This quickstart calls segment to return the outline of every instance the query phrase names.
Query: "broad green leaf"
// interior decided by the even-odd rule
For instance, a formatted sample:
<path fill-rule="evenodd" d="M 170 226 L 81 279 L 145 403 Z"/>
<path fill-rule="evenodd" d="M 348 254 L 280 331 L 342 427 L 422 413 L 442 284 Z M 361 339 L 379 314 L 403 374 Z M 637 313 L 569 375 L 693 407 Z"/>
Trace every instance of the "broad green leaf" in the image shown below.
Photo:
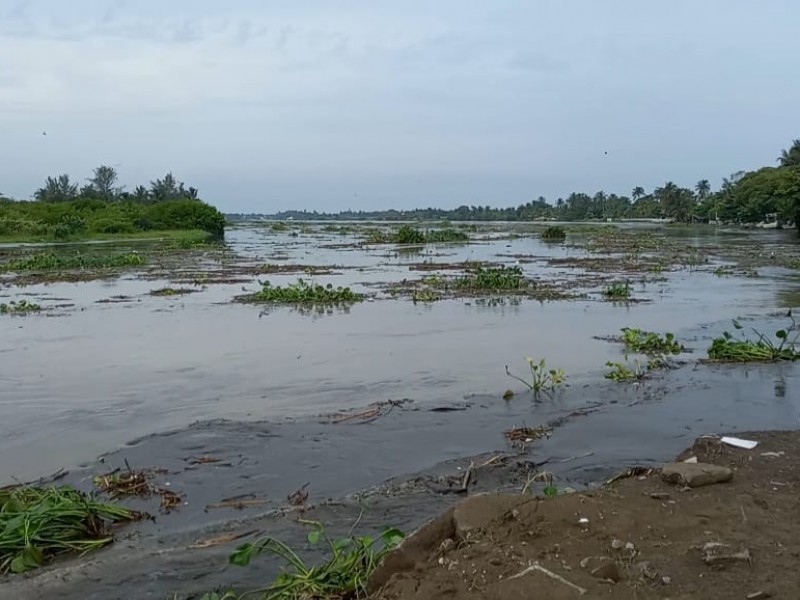
<path fill-rule="evenodd" d="M 321 536 L 321 530 L 317 528 L 311 531 L 307 535 L 307 539 L 310 544 L 314 545 L 318 544 Z"/>

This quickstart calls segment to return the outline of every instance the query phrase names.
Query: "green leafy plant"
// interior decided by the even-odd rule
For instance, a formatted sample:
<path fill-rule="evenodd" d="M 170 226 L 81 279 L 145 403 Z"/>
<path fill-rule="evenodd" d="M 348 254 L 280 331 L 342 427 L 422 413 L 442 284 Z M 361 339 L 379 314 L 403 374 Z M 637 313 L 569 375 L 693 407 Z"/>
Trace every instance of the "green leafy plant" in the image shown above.
<path fill-rule="evenodd" d="M 657 333 L 636 328 L 625 327 L 621 329 L 622 333 L 621 340 L 629 350 L 651 355 L 664 354 L 680 354 L 684 349 L 683 345 L 676 340 L 674 334 L 667 332 L 662 336 Z"/>
<path fill-rule="evenodd" d="M 508 366 L 504 367 L 507 375 L 527 386 L 533 392 L 537 395 L 543 391 L 552 391 L 565 383 L 566 379 L 566 372 L 562 369 L 548 369 L 544 358 L 537 361 L 530 357 L 525 358 L 528 363 L 531 375 L 531 380 L 529 381 L 515 375 L 510 372 Z"/>
<path fill-rule="evenodd" d="M 300 303 L 333 304 L 358 302 L 364 299 L 364 295 L 353 292 L 349 287 L 335 287 L 331 284 L 324 285 L 314 284 L 300 278 L 297 282 L 283 286 L 272 286 L 269 281 L 262 282 L 262 289 L 254 294 L 241 298 L 246 301 L 285 303 Z"/>
<path fill-rule="evenodd" d="M 603 296 L 609 299 L 615 300 L 622 299 L 629 299 L 631 295 L 630 285 L 627 282 L 623 283 L 616 282 L 611 284 L 603 289 Z"/>
<path fill-rule="evenodd" d="M 4 314 L 21 315 L 41 311 L 41 305 L 23 299 L 19 301 L 11 301 L 8 303 L 0 303 L 0 314 Z"/>
<path fill-rule="evenodd" d="M 775 332 L 775 337 L 777 341 L 773 341 L 764 334 L 754 328 L 751 328 L 757 338 L 751 340 L 743 335 L 737 338 L 727 331 L 720 337 L 714 339 L 708 351 L 709 358 L 713 360 L 736 362 L 771 362 L 781 360 L 800 360 L 800 354 L 796 350 L 796 343 L 800 334 L 797 330 L 795 320 L 790 311 L 787 316 L 792 320 L 790 326 Z M 744 326 L 737 320 L 732 320 L 735 330 L 742 330 Z"/>
<path fill-rule="evenodd" d="M 526 284 L 522 269 L 517 266 L 508 266 L 503 265 L 495 267 L 487 267 L 479 266 L 471 273 L 457 280 L 457 285 L 463 288 L 486 290 L 516 290 L 524 288 Z"/>
<path fill-rule="evenodd" d="M 543 240 L 552 241 L 564 241 L 566 238 L 566 231 L 563 227 L 557 226 L 549 226 L 542 232 L 541 237 Z"/>
<path fill-rule="evenodd" d="M 229 558 L 231 563 L 240 566 L 248 566 L 252 559 L 262 554 L 277 556 L 286 562 L 286 568 L 269 587 L 240 595 L 240 599 L 257 597 L 266 600 L 280 600 L 365 598 L 368 580 L 386 554 L 402 541 L 404 534 L 396 528 L 387 528 L 377 540 L 370 536 L 354 536 L 352 529 L 346 537 L 331 539 L 326 533 L 323 524 L 313 521 L 305 521 L 313 527 L 307 537 L 309 543 L 313 545 L 325 542 L 331 555 L 323 565 L 309 565 L 289 546 L 276 538 L 268 536 L 238 547 Z M 237 597 L 229 593 L 222 596 L 207 595 L 206 600 L 227 600 Z"/>
<path fill-rule="evenodd" d="M 73 552 L 84 553 L 106 545 L 113 541 L 108 524 L 141 518 L 142 514 L 114 504 L 98 502 L 90 496 L 68 486 L 54 487 L 37 487 L 19 486 L 0 489 L 0 573 L 21 573 L 42 566 L 48 559 L 61 554 Z"/>
<path fill-rule="evenodd" d="M 610 361 L 606 362 L 606 366 L 610 367 L 610 371 L 605 374 L 605 378 L 620 382 L 635 381 L 643 379 L 646 375 L 646 371 L 643 367 L 641 361 L 637 359 L 632 369 L 626 363 Z"/>

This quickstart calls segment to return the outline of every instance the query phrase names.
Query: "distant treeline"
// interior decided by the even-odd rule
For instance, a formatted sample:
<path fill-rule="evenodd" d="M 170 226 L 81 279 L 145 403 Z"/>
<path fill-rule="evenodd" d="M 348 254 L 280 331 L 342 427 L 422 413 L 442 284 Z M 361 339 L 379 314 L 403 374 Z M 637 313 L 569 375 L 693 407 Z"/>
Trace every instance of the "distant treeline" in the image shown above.
<path fill-rule="evenodd" d="M 767 167 L 751 172 L 738 172 L 724 179 L 721 188 L 713 191 L 708 180 L 701 180 L 691 189 L 668 182 L 648 193 L 640 186 L 634 187 L 629 196 L 597 192 L 593 194 L 575 193 L 550 203 L 543 197 L 515 207 L 497 208 L 486 206 L 463 206 L 450 210 L 431 208 L 408 210 L 366 211 L 345 211 L 337 213 L 323 213 L 304 211 L 284 211 L 269 216 L 270 218 L 308 220 L 316 219 L 379 220 L 411 220 L 518 221 L 549 219 L 569 221 L 644 218 L 649 219 L 664 218 L 686 223 L 716 221 L 739 223 L 756 223 L 777 218 L 784 223 L 800 223 L 800 140 L 794 140 L 792 146 L 780 155 L 777 167 Z M 230 215 L 231 219 L 244 218 L 255 215 Z"/>
<path fill-rule="evenodd" d="M 0 236 L 24 238 L 44 238 L 65 239 L 87 237 L 93 234 L 133 234 L 138 232 L 193 229 L 205 231 L 214 236 L 224 236 L 225 216 L 215 208 L 199 200 L 197 188 L 187 187 L 170 173 L 163 178 L 151 182 L 149 187 L 137 186 L 131 194 L 116 184 L 119 176 L 113 167 L 101 166 L 95 169 L 87 184 L 79 188 L 66 174 L 47 178 L 44 186 L 35 192 L 33 201 L 17 201 L 0 196 Z"/>

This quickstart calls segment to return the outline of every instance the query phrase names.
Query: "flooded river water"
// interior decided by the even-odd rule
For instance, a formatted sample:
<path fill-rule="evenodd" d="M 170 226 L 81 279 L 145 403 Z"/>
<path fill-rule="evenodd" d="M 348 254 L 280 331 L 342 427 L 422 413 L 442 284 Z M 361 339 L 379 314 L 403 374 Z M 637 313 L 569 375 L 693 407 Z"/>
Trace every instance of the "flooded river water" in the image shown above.
<path fill-rule="evenodd" d="M 770 335 L 787 324 L 786 310 L 800 303 L 800 279 L 791 265 L 798 254 L 794 233 L 660 229 L 656 234 L 672 249 L 601 252 L 580 236 L 558 245 L 496 226 L 474 235 L 470 244 L 409 248 L 361 244 L 358 234 L 325 233 L 320 226 L 277 233 L 262 225 L 230 228 L 225 239 L 231 250 L 193 266 L 176 263 L 102 280 L 17 285 L 8 278 L 0 289 L 0 302 L 27 299 L 42 304 L 41 314 L 0 317 L 0 482 L 32 479 L 66 468 L 64 482 L 90 489 L 93 475 L 128 466 L 160 469 L 160 483 L 181 494 L 181 507 L 161 516 L 156 499 L 144 501 L 143 509 L 160 514 L 156 521 L 139 523 L 136 533 L 89 559 L 62 560 L 29 578 L 0 578 L 4 591 L 20 599 L 50 597 L 79 600 L 191 598 L 215 586 L 261 586 L 278 567 L 240 570 L 226 564 L 231 544 L 196 549 L 195 541 L 221 532 L 266 531 L 293 544 L 304 544 L 305 531 L 285 514 L 287 496 L 307 482 L 318 519 L 345 533 L 356 517 L 365 531 L 379 532 L 388 522 L 409 531 L 458 498 L 441 487 L 471 464 L 495 464 L 477 474 L 471 491 L 520 490 L 534 470 L 545 463 L 560 487 L 594 485 L 628 464 L 653 464 L 671 458 L 703 433 L 798 428 L 800 401 L 796 364 L 727 365 L 703 363 L 710 342 L 737 319 Z M 455 263 L 482 261 L 520 266 L 528 277 L 549 282 L 580 297 L 553 301 L 498 297 L 459 297 L 416 304 L 393 285 L 431 275 L 452 275 Z M 369 298 L 348 308 L 315 310 L 232 302 L 237 295 L 258 290 L 260 278 L 276 284 L 294 282 L 303 269 L 280 275 L 253 275 L 253 267 L 265 264 L 331 267 L 332 274 L 310 276 L 317 283 L 351 286 Z M 604 340 L 626 326 L 674 334 L 687 348 L 671 368 L 633 385 L 605 380 L 606 362 L 624 360 L 622 345 Z M 504 371 L 525 375 L 529 355 L 567 372 L 567 387 L 537 400 Z M 511 448 L 502 432 L 521 425 L 552 427 L 550 437 Z M 614 280 L 631 284 L 631 302 L 604 300 L 602 286 Z M 396 402 L 373 419 L 347 418 L 388 399 Z M 190 286 L 196 293 L 158 298 L 150 291 L 167 286 Z M 247 509 L 212 508 L 224 498 L 257 498 Z M 631 252 L 653 256 L 640 270 L 625 268 Z M 509 387 L 517 394 L 507 402 L 502 396 Z M 217 462 L 203 465 L 198 456 L 211 456 Z"/>
<path fill-rule="evenodd" d="M 792 304 L 800 283 L 790 271 L 779 270 L 756 277 L 717 277 L 710 267 L 667 270 L 653 283 L 632 282 L 638 303 L 622 305 L 602 301 L 591 291 L 587 299 L 538 303 L 532 300 L 492 307 L 466 298 L 424 304 L 385 297 L 377 285 L 410 277 L 408 263 L 477 260 L 516 263 L 514 256 L 533 256 L 521 265 L 530 275 L 569 273 L 547 264 L 548 257 L 586 256 L 584 249 L 545 243 L 534 237 L 484 240 L 467 245 L 435 246 L 407 255 L 390 246 L 349 247 L 341 236 L 280 234 L 251 228 L 233 228 L 225 240 L 243 260 L 338 266 L 338 274 L 313 277 L 315 281 L 349 285 L 376 295 L 369 301 L 327 314 L 308 314 L 289 307 L 270 308 L 229 302 L 257 282 L 213 285 L 188 296 L 160 298 L 147 294 L 160 284 L 131 274 L 112 280 L 0 288 L 0 295 L 12 299 L 20 295 L 73 305 L 56 316 L 3 317 L 0 325 L 0 481 L 37 476 L 86 461 L 129 440 L 215 418 L 252 421 L 312 416 L 389 399 L 411 399 L 421 406 L 448 405 L 477 395 L 503 406 L 502 393 L 515 383 L 506 376 L 504 368 L 525 372 L 525 356 L 545 357 L 550 365 L 564 368 L 569 376 L 569 399 L 591 400 L 594 389 L 608 385 L 603 378 L 605 361 L 620 357 L 620 347 L 594 338 L 616 334 L 622 326 L 674 332 L 701 358 L 711 338 L 735 316 L 762 316 Z M 749 244 L 763 253 L 786 242 L 785 236 L 729 235 L 729 244 Z M 691 244 L 719 243 L 719 239 L 698 235 L 685 240 Z M 129 297 L 129 302 L 97 303 L 118 294 Z M 269 276 L 274 283 L 296 280 L 296 275 Z M 776 427 L 785 416 L 776 415 Z"/>

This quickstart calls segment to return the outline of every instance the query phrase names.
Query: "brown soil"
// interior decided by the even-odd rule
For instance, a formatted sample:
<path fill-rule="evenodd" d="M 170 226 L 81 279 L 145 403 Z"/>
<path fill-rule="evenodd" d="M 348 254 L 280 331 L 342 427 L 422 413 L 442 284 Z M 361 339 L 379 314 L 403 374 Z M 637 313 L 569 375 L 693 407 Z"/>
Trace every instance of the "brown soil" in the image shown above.
<path fill-rule="evenodd" d="M 736 435 L 761 442 L 753 451 L 722 445 L 718 439 L 701 438 L 678 459 L 696 456 L 699 461 L 732 468 L 731 482 L 689 489 L 665 483 L 657 470 L 619 480 L 604 489 L 567 494 L 554 498 L 493 494 L 472 496 L 417 532 L 386 560 L 373 579 L 374 597 L 387 600 L 424 599 L 489 599 L 544 598 L 555 600 L 579 598 L 664 599 L 797 598 L 800 594 L 800 473 L 796 464 L 800 451 L 800 432 L 764 432 Z"/>

